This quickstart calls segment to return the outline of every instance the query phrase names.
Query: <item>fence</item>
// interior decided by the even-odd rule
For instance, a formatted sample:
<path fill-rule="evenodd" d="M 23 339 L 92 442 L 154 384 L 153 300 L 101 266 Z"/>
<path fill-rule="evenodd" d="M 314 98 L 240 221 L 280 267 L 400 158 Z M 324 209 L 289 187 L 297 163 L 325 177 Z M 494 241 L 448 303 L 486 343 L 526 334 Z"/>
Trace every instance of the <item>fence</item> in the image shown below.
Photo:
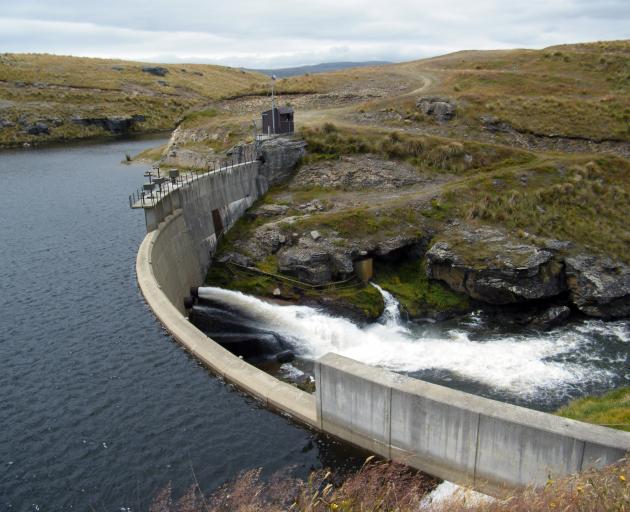
<path fill-rule="evenodd" d="M 254 162 L 257 158 L 257 146 L 252 144 L 247 146 L 237 146 L 228 158 L 220 162 L 214 162 L 204 171 L 190 171 L 183 174 L 174 169 L 169 171 L 168 177 L 161 174 L 159 165 L 155 167 L 155 172 L 149 171 L 145 173 L 145 177 L 149 178 L 149 182 L 134 191 L 128 198 L 130 208 L 145 208 L 154 206 L 175 190 L 189 185 L 194 187 L 200 179 L 211 173 L 225 171 L 234 166 Z"/>

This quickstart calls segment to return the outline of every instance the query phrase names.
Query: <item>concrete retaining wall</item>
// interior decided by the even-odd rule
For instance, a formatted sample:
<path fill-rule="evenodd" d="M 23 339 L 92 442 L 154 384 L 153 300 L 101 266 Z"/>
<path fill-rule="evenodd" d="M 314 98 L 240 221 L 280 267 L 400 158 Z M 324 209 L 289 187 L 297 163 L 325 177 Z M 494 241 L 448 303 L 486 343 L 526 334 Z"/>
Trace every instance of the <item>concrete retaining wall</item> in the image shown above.
<path fill-rule="evenodd" d="M 278 380 L 233 355 L 196 328 L 185 318 L 182 300 L 191 286 L 201 284 L 217 242 L 212 211 L 219 211 L 223 226 L 228 229 L 267 188 L 271 177 L 281 175 L 285 159 L 270 152 L 265 163 L 268 171 L 262 172 L 257 161 L 209 174 L 162 200 L 155 208 L 146 210 L 149 232 L 140 246 L 136 266 L 140 289 L 153 312 L 172 336 L 216 373 L 264 403 L 302 422 L 388 458 L 394 459 L 437 476 L 493 494 L 502 494 L 506 489 L 532 484 L 544 484 L 550 474 L 557 476 L 616 461 L 630 448 L 630 433 L 615 431 L 489 400 L 378 369 L 334 354 L 325 355 L 316 365 L 316 397 Z M 300 146 L 289 148 L 296 158 Z"/>
<path fill-rule="evenodd" d="M 555 477 L 575 473 L 589 467 L 599 467 L 620 460 L 630 448 L 630 433 L 613 430 L 491 400 L 374 368 L 335 354 L 327 354 L 316 363 L 317 403 L 318 426 L 323 430 L 388 458 L 397 460 L 436 476 L 469 486 L 491 494 L 500 495 L 510 489 L 532 484 L 543 485 L 551 475 Z"/>
<path fill-rule="evenodd" d="M 310 426 L 316 427 L 315 397 L 275 378 L 243 361 L 223 348 L 190 323 L 181 311 L 168 296 L 178 297 L 178 303 L 190 284 L 199 284 L 201 278 L 196 280 L 199 267 L 195 259 L 197 253 L 192 248 L 193 243 L 184 221 L 182 210 L 177 210 L 145 237 L 138 252 L 136 264 L 137 277 L 141 291 L 151 309 L 162 324 L 173 337 L 214 372 L 261 401 L 265 405 L 278 410 Z"/>

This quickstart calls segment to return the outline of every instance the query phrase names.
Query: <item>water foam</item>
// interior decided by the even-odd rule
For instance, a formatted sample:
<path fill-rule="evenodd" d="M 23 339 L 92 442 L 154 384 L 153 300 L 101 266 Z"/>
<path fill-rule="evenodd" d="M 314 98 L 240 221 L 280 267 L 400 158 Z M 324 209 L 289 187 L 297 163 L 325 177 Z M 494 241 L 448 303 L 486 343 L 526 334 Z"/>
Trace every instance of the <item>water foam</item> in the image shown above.
<path fill-rule="evenodd" d="M 574 330 L 556 331 L 535 336 L 495 336 L 483 341 L 473 340 L 464 330 L 451 330 L 444 333 L 416 335 L 401 323 L 394 308 L 395 299 L 384 292 L 387 308 L 380 322 L 361 328 L 345 318 L 333 317 L 313 308 L 304 306 L 282 306 L 271 304 L 241 293 L 212 287 L 201 287 L 198 292 L 201 298 L 210 299 L 241 311 L 290 341 L 297 355 L 309 359 L 315 359 L 329 352 L 334 352 L 369 364 L 403 372 L 416 372 L 426 370 L 446 370 L 462 378 L 472 380 L 517 396 L 533 396 L 543 390 L 557 390 L 595 382 L 607 382 L 613 377 L 612 373 L 589 364 L 587 356 L 576 363 L 575 353 L 589 354 L 587 348 L 591 341 L 586 334 Z"/>

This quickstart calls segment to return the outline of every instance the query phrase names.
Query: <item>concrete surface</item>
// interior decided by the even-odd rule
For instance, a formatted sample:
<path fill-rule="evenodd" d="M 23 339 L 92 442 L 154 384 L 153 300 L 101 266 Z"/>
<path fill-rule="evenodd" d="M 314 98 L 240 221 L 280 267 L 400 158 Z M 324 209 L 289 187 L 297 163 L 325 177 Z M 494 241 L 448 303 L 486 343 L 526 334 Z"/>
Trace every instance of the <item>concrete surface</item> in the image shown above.
<path fill-rule="evenodd" d="M 580 471 L 589 467 L 599 467 L 620 460 L 630 448 L 630 433 L 575 421 L 549 414 L 503 403 L 374 368 L 330 352 L 316 363 L 316 384 L 317 420 L 320 428 L 343 439 L 436 476 L 491 494 L 499 496 L 515 488 L 531 485 L 543 485 L 551 475 L 555 478 Z"/>

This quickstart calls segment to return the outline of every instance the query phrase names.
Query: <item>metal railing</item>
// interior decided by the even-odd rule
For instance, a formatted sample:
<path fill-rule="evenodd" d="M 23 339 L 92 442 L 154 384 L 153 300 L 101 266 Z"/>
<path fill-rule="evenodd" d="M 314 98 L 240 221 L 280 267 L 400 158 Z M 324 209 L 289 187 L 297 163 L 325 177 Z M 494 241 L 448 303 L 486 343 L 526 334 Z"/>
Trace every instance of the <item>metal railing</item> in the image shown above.
<path fill-rule="evenodd" d="M 130 208 L 141 208 L 154 206 L 175 190 L 187 187 L 193 187 L 198 186 L 198 181 L 210 173 L 223 172 L 238 165 L 249 164 L 257 160 L 257 148 L 251 145 L 241 146 L 239 151 L 233 151 L 229 157 L 220 162 L 212 162 L 205 170 L 195 171 L 190 171 L 183 173 L 175 169 L 166 171 L 161 170 L 159 164 L 154 165 L 152 170 L 145 172 L 144 176 L 148 178 L 148 182 L 130 194 L 128 199 Z"/>

